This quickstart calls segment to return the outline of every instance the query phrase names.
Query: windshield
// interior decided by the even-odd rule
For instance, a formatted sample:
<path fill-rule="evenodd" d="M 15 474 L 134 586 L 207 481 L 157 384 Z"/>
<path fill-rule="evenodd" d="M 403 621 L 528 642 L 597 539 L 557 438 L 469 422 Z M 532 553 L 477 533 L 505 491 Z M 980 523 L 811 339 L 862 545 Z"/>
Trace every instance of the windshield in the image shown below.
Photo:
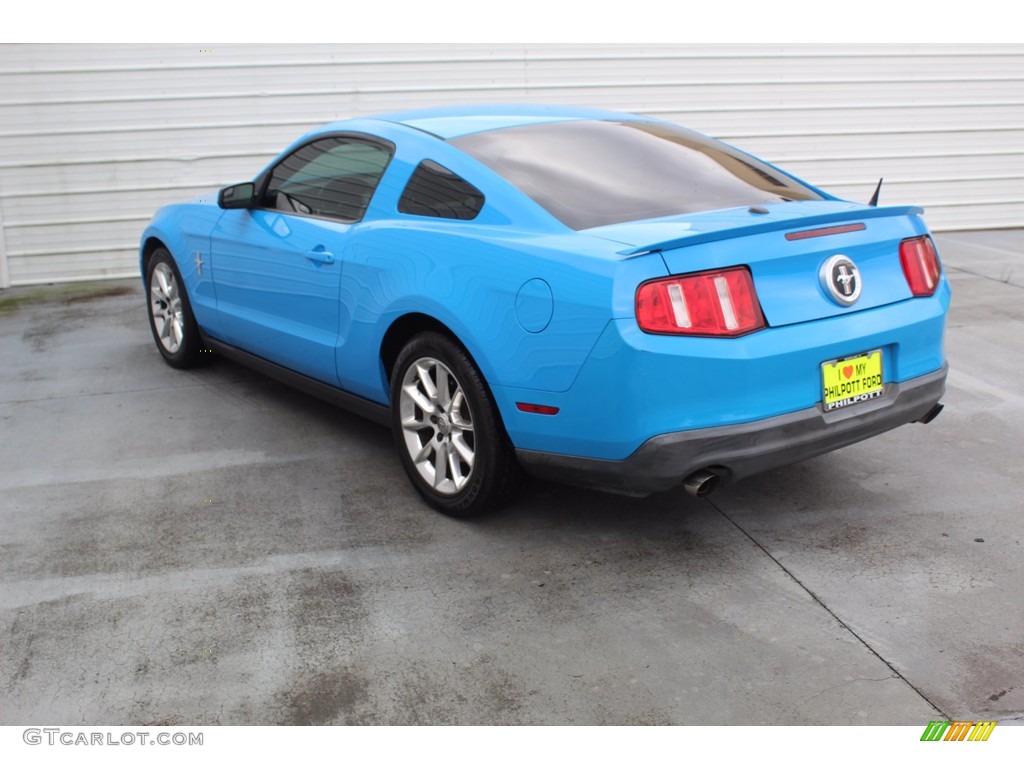
<path fill-rule="evenodd" d="M 667 123 L 635 121 L 571 120 L 525 125 L 475 133 L 451 139 L 450 143 L 494 170 L 569 227 L 576 230 L 664 216 L 785 201 L 822 199 L 815 191 L 753 157 L 700 134 Z"/>

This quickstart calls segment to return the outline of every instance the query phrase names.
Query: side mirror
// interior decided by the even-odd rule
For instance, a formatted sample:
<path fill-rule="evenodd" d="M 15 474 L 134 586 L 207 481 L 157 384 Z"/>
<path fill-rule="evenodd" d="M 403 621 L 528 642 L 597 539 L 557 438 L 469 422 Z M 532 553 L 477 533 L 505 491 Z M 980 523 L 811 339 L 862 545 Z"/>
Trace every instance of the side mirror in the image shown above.
<path fill-rule="evenodd" d="M 218 205 L 223 209 L 246 209 L 254 207 L 255 203 L 255 184 L 252 182 L 247 182 L 226 187 L 220 190 L 218 197 Z"/>

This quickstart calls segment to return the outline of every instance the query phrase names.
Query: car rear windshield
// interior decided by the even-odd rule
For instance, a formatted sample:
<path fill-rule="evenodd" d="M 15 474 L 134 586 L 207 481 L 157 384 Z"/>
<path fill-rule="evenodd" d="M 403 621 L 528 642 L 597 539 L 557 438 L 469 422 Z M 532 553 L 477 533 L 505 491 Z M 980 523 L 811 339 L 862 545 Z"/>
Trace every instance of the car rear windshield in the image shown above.
<path fill-rule="evenodd" d="M 449 142 L 497 172 L 566 225 L 577 230 L 630 221 L 711 210 L 795 200 L 822 199 L 817 192 L 755 158 L 712 139 L 668 123 L 636 121 L 572 120 L 510 127 L 451 138 Z"/>

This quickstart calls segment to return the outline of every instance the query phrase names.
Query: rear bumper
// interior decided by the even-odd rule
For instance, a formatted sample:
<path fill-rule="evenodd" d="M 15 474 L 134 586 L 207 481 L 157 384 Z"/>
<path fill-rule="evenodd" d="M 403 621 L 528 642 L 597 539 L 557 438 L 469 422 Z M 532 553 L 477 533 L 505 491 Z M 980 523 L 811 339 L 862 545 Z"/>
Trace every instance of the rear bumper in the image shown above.
<path fill-rule="evenodd" d="M 517 451 L 518 460 L 527 471 L 538 477 L 615 492 L 638 495 L 662 491 L 679 485 L 692 473 L 701 469 L 710 469 L 727 481 L 797 462 L 846 446 L 925 417 L 943 396 L 948 367 L 945 363 L 941 370 L 899 383 L 887 383 L 883 397 L 831 413 L 824 413 L 820 405 L 775 417 L 747 423 L 667 433 L 650 438 L 626 459 L 617 461 L 588 458 L 523 449 Z"/>

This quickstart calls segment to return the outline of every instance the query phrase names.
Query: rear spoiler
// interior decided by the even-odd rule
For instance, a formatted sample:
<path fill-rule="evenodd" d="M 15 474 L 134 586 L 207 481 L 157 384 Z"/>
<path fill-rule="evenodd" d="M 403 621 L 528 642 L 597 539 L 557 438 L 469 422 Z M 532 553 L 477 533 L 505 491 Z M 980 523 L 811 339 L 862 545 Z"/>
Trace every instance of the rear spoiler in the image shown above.
<path fill-rule="evenodd" d="M 694 230 L 675 238 L 625 249 L 616 254 L 628 257 L 637 256 L 656 251 L 670 250 L 676 248 L 759 234 L 772 231 L 807 229 L 839 222 L 850 222 L 877 218 L 910 215 L 920 215 L 925 212 L 922 208 L 914 206 L 888 206 L 886 207 L 867 207 L 861 210 L 851 211 L 847 210 L 798 218 L 789 218 L 778 220 L 759 221 L 746 225 L 722 228 L 710 231 Z"/>

